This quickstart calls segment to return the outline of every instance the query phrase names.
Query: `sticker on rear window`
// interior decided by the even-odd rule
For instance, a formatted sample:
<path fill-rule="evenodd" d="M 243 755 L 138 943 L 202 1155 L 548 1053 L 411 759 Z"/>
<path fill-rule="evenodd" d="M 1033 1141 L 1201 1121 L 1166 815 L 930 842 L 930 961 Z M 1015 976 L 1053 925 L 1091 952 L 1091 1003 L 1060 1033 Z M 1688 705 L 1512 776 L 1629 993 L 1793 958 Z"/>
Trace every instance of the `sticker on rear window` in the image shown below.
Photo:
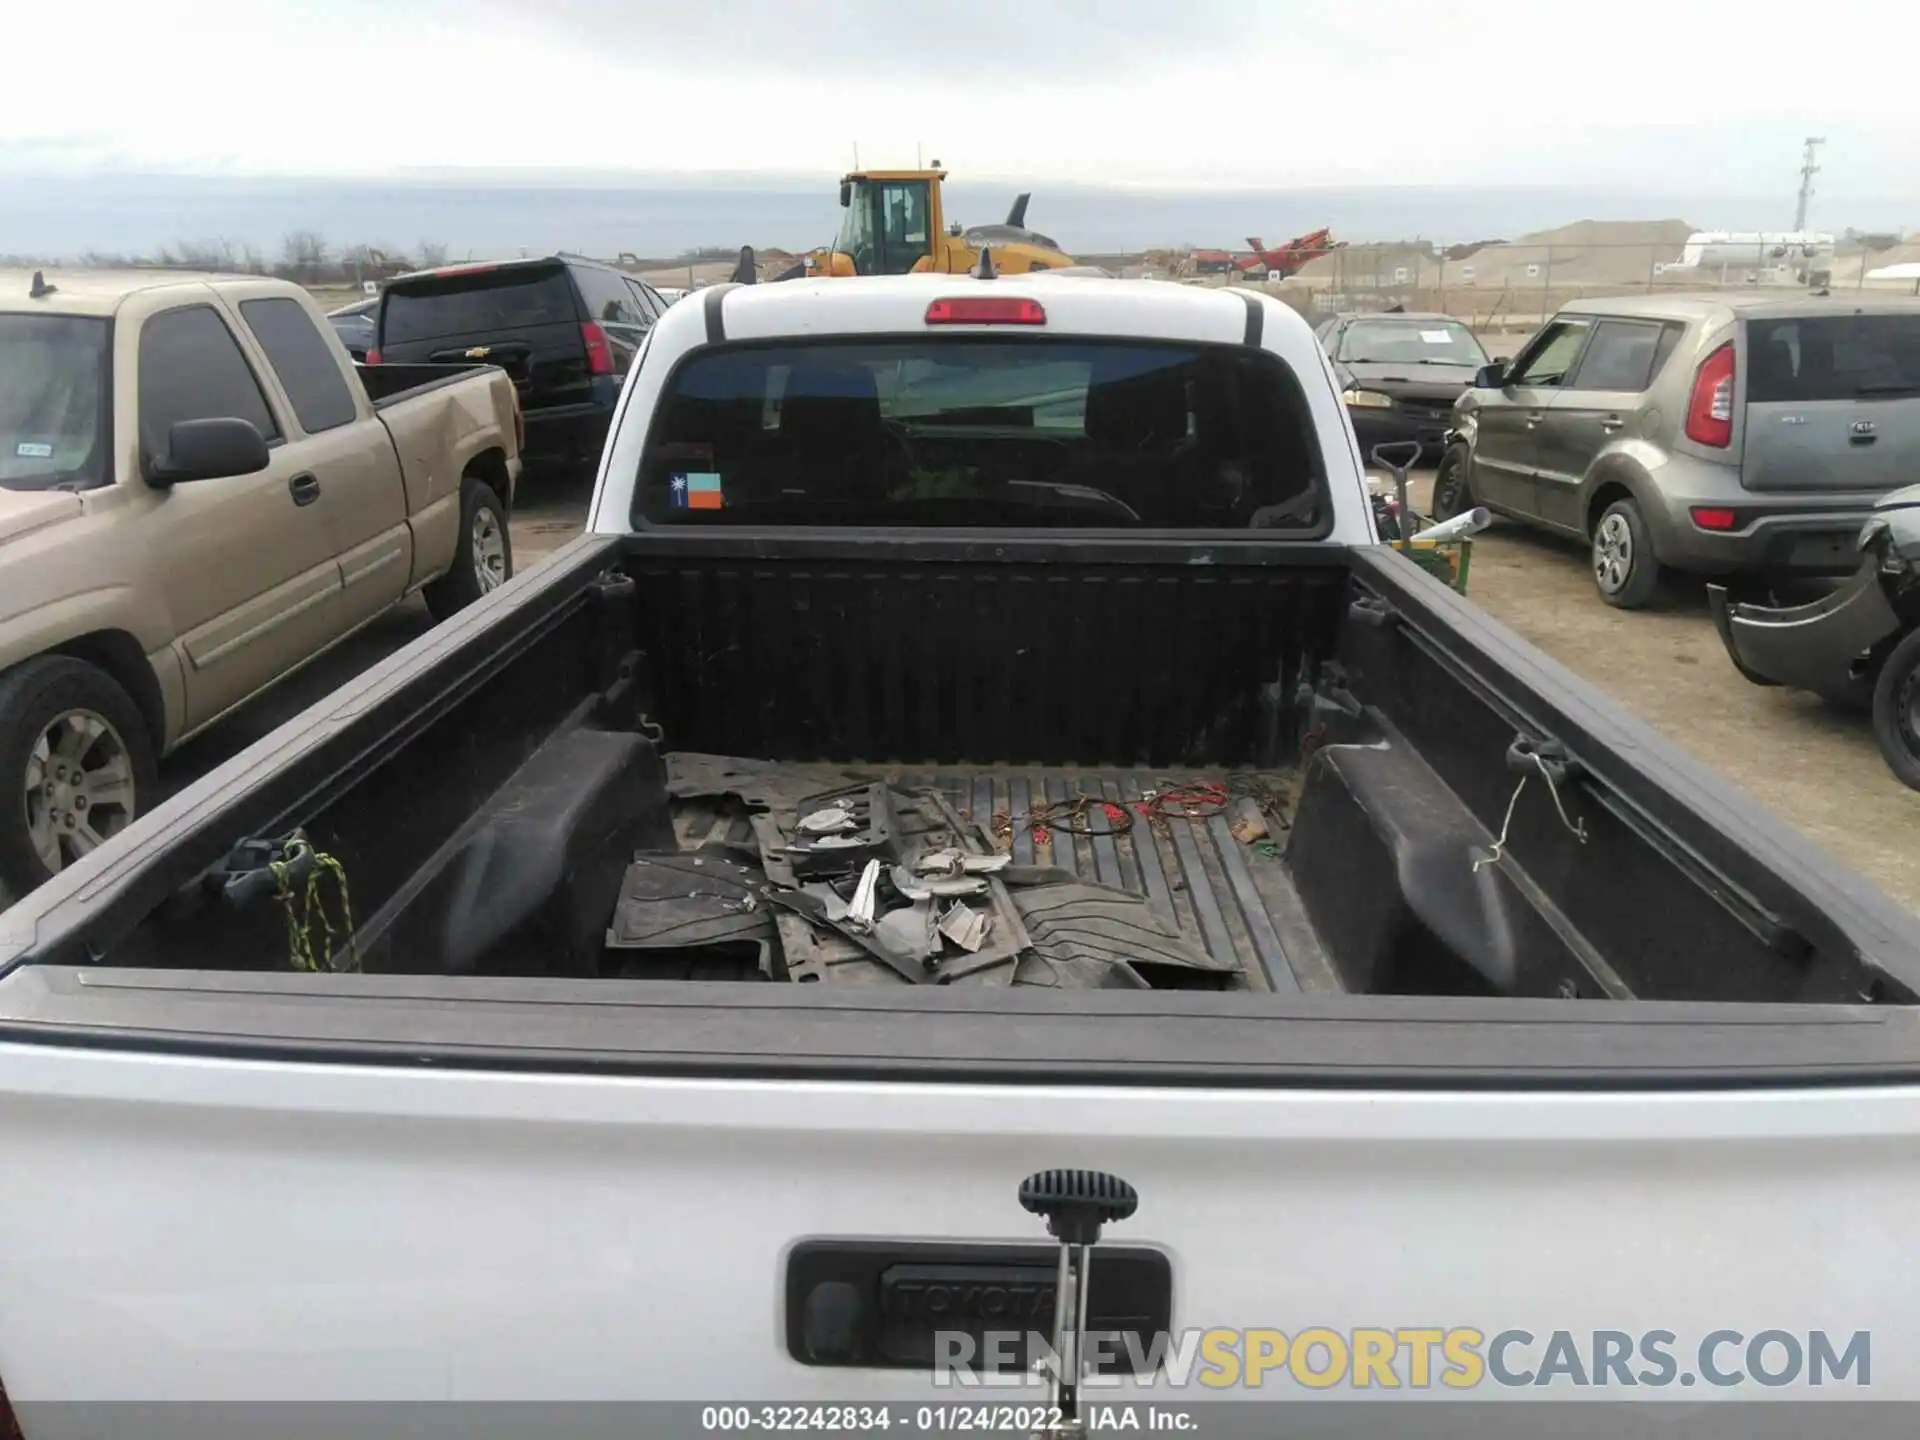
<path fill-rule="evenodd" d="M 670 484 L 673 508 L 695 510 L 717 510 L 723 508 L 722 478 L 717 472 L 682 472 L 673 474 Z"/>
<path fill-rule="evenodd" d="M 1424 330 L 1420 332 L 1422 341 L 1428 344 L 1444 345 L 1451 343 L 1453 337 L 1451 332 L 1446 330 Z"/>
<path fill-rule="evenodd" d="M 16 457 L 42 459 L 51 458 L 54 452 L 53 444 L 37 442 L 19 442 L 15 448 Z"/>

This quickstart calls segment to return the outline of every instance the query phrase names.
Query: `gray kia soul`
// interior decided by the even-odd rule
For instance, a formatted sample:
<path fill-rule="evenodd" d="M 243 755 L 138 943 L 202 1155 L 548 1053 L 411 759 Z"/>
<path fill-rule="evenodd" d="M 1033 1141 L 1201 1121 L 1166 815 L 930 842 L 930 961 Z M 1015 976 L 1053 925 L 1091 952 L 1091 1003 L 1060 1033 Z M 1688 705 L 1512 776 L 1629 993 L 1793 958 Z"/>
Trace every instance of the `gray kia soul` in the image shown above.
<path fill-rule="evenodd" d="M 1442 519 L 1475 505 L 1589 541 L 1595 585 L 1607 603 L 1632 609 L 1653 599 L 1665 568 L 1698 574 L 1845 575 L 1857 567 L 1856 539 L 1876 497 L 1920 478 L 1920 300 L 1882 296 L 1739 293 L 1582 300 L 1564 308 L 1506 365 L 1485 366 L 1456 407 L 1454 427 L 1435 482 L 1433 512 Z"/>

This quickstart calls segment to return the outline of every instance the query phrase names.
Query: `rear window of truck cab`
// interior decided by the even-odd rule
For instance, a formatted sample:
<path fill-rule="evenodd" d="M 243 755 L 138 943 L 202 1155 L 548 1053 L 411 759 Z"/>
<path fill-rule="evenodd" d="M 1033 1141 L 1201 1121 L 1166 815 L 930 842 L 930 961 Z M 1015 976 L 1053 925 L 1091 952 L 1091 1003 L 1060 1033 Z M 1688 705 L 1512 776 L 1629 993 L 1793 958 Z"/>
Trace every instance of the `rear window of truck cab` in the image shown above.
<path fill-rule="evenodd" d="M 1091 340 L 952 337 L 739 345 L 698 352 L 668 379 L 643 454 L 634 503 L 636 525 L 879 526 L 1228 530 L 1322 533 L 1327 516 L 1326 485 L 1316 433 L 1297 378 L 1277 356 L 1249 347 Z"/>
<path fill-rule="evenodd" d="M 384 345 L 550 325 L 577 325 L 579 318 L 571 284 L 563 264 L 519 264 L 456 270 L 396 280 L 386 290 L 379 331 Z"/>

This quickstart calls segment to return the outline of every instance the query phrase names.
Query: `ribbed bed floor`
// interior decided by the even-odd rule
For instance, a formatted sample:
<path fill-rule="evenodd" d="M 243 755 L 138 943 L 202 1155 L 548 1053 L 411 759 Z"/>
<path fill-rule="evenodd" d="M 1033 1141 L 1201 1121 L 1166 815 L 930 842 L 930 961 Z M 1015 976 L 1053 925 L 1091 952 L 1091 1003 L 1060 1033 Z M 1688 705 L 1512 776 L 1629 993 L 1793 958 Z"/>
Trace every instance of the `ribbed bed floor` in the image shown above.
<path fill-rule="evenodd" d="M 854 779 L 887 780 L 908 788 L 936 785 L 962 817 L 993 834 L 1019 865 L 1051 865 L 1138 894 L 1191 941 L 1219 959 L 1237 959 L 1254 988 L 1335 992 L 1340 990 L 1273 844 L 1243 843 L 1232 834 L 1235 807 L 1203 818 L 1183 819 L 1178 812 L 1151 820 L 1139 807 L 1153 795 L 1174 785 L 1227 779 L 1218 772 L 1107 770 L 1053 768 L 937 769 L 785 764 L 777 766 L 781 791 L 833 789 Z M 1030 819 L 1037 807 L 1069 805 L 1083 795 L 1090 801 L 1080 824 L 1098 830 L 1112 826 L 1119 834 L 1069 834 L 1056 828 L 1040 832 Z M 711 838 L 722 817 L 708 801 L 676 801 L 677 829 L 683 844 L 691 846 Z M 1289 793 L 1285 776 L 1259 776 L 1267 792 Z M 1283 821 L 1267 816 L 1272 841 L 1284 845 Z M 1115 822 L 1107 806 L 1129 818 Z"/>

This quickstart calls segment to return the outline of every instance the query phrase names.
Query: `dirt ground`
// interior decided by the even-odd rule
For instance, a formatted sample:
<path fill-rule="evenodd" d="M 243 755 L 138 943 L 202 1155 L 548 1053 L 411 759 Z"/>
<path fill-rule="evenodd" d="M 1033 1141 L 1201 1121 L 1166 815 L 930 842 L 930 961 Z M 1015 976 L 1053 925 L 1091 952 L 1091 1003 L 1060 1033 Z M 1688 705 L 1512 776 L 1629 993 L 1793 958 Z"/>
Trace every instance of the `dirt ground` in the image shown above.
<path fill-rule="evenodd" d="M 1804 694 L 1752 685 L 1732 668 L 1711 622 L 1702 585 L 1687 584 L 1659 611 L 1623 613 L 1600 602 L 1585 567 L 1583 547 L 1498 521 L 1476 541 L 1469 574 L 1469 597 L 1509 628 L 1608 693 L 1813 840 L 1910 907 L 1920 908 L 1920 795 L 1898 783 L 1881 759 L 1865 717 L 1841 713 Z M 1424 506 L 1432 480 L 1429 475 L 1411 487 L 1416 507 Z"/>

